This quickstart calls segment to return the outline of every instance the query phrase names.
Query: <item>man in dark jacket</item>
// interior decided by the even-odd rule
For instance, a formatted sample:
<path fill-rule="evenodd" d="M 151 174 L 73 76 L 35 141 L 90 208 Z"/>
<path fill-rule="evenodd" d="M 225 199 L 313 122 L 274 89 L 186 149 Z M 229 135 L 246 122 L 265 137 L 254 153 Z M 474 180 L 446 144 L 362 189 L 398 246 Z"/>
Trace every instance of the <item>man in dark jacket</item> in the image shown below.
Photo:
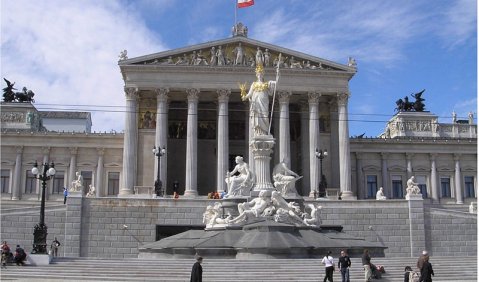
<path fill-rule="evenodd" d="M 17 245 L 16 248 L 14 257 L 16 265 L 23 265 L 25 264 L 24 261 L 26 258 L 26 254 L 24 250 L 19 246 L 21 245 Z"/>
<path fill-rule="evenodd" d="M 345 250 L 341 250 L 341 251 L 338 263 L 338 267 L 341 273 L 342 281 L 343 282 L 350 282 L 349 275 L 349 268 L 351 265 L 351 261 Z"/>
<path fill-rule="evenodd" d="M 202 282 L 202 268 L 201 264 L 203 260 L 203 258 L 201 257 L 197 257 L 196 261 L 193 266 L 192 268 L 190 282 Z"/>
<path fill-rule="evenodd" d="M 433 271 L 431 263 L 429 263 L 429 258 L 428 256 L 424 258 L 423 264 L 421 270 L 420 282 L 432 282 L 432 276 L 434 276 L 434 271 Z"/>

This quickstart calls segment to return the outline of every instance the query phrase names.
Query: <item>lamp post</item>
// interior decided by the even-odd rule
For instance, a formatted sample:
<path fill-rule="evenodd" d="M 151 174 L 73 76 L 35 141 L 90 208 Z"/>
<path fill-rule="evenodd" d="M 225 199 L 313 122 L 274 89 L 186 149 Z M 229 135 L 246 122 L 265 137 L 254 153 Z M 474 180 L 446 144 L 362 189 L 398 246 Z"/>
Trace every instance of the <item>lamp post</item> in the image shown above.
<path fill-rule="evenodd" d="M 47 254 L 47 227 L 44 219 L 45 215 L 46 181 L 52 179 L 56 173 L 53 161 L 49 166 L 48 162 L 43 164 L 43 170 L 41 173 L 38 169 L 38 164 L 35 160 L 34 166 L 31 171 L 35 178 L 41 180 L 42 190 L 41 205 L 40 216 L 40 220 L 38 224 L 34 228 L 34 237 L 33 248 L 32 253 L 41 254 Z"/>
<path fill-rule="evenodd" d="M 163 193 L 162 188 L 162 183 L 160 177 L 160 171 L 161 161 L 161 157 L 166 154 L 166 149 L 163 147 L 161 150 L 159 146 L 152 149 L 153 153 L 157 158 L 157 178 L 154 185 L 155 189 L 155 192 L 157 196 L 161 197 Z"/>
<path fill-rule="evenodd" d="M 325 196 L 325 191 L 324 191 L 327 186 L 326 178 L 325 177 L 323 173 L 323 159 L 327 157 L 328 153 L 327 150 L 324 150 L 324 152 L 321 148 L 320 150 L 316 149 L 315 155 L 320 161 L 320 179 L 318 191 L 318 197 L 321 196 Z"/>

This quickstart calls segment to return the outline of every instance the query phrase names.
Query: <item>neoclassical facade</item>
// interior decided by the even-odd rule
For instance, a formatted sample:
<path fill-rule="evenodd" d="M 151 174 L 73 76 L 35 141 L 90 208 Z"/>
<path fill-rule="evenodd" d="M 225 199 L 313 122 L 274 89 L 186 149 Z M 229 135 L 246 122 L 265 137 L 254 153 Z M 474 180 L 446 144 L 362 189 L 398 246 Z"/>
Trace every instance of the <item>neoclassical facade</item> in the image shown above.
<path fill-rule="evenodd" d="M 254 70 L 258 55 L 264 60 L 266 80 L 276 80 L 279 70 L 279 78 L 274 97 L 270 98 L 271 116 L 271 133 L 275 137 L 271 166 L 283 161 L 303 178 L 295 184 L 299 194 L 308 198 L 318 192 L 321 170 L 325 176 L 328 187 L 340 190 L 343 199 L 365 199 L 374 197 L 379 187 L 383 187 L 387 198 L 404 198 L 406 181 L 412 176 L 416 177 L 425 197 L 435 202 L 466 203 L 475 200 L 477 193 L 477 127 L 473 122 L 440 124 L 436 115 L 426 112 L 398 112 L 387 124 L 384 134 L 376 138 L 350 138 L 348 126 L 348 101 L 350 97 L 349 81 L 357 71 L 355 60 L 341 64 L 248 38 L 245 33 L 238 32 L 229 38 L 129 59 L 124 52 L 118 62 L 125 85 L 123 96 L 126 101 L 124 133 L 88 133 L 49 131 L 41 130 L 41 117 L 49 115 L 39 113 L 32 104 L 2 103 L 2 148 L 1 189 L 2 197 L 14 200 L 38 199 L 40 186 L 31 174 L 30 170 L 35 161 L 42 163 L 54 161 L 57 172 L 54 180 L 48 183 L 48 200 L 60 200 L 63 187 L 70 187 L 77 171 L 84 177 L 84 194 L 90 185 L 95 187 L 96 197 L 137 197 L 151 192 L 158 173 L 168 195 L 172 195 L 173 183 L 178 181 L 181 197 L 206 196 L 209 192 L 226 190 L 225 174 L 234 167 L 234 157 L 241 156 L 253 168 L 251 140 L 252 130 L 249 125 L 249 103 L 241 100 L 239 84 L 250 83 L 255 79 Z M 152 152 L 153 147 L 165 148 L 166 152 L 159 163 Z M 316 150 L 327 150 L 328 155 L 321 163 L 315 154 Z"/>

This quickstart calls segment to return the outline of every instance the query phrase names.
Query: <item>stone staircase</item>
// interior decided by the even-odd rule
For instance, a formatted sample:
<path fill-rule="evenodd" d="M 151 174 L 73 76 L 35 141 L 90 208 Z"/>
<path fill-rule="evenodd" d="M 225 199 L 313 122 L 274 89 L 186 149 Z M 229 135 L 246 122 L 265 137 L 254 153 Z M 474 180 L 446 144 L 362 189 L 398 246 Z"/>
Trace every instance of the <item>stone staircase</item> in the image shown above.
<path fill-rule="evenodd" d="M 129 259 L 69 258 L 58 258 L 53 260 L 51 264 L 46 266 L 23 266 L 8 265 L 6 269 L 2 268 L 0 280 L 31 281 L 189 281 L 191 267 L 194 260 L 181 259 L 161 260 Z M 318 259 L 283 259 L 261 260 L 233 260 L 209 259 L 205 257 L 203 265 L 203 280 L 207 282 L 212 281 L 222 282 L 233 281 L 237 282 L 244 281 L 252 282 L 261 281 L 321 281 L 324 276 L 324 268 Z M 460 258 L 446 257 L 431 257 L 431 261 L 435 274 L 433 281 L 477 281 L 477 257 L 464 257 Z M 417 258 L 373 258 L 372 262 L 377 265 L 384 265 L 386 272 L 381 279 L 372 281 L 403 281 L 404 268 L 406 265 L 415 266 Z M 353 258 L 350 273 L 352 282 L 364 280 L 363 272 L 360 258 Z M 340 281 L 340 275 L 338 271 L 334 275 L 335 281 Z M 457 265 L 451 269 L 451 264 Z"/>

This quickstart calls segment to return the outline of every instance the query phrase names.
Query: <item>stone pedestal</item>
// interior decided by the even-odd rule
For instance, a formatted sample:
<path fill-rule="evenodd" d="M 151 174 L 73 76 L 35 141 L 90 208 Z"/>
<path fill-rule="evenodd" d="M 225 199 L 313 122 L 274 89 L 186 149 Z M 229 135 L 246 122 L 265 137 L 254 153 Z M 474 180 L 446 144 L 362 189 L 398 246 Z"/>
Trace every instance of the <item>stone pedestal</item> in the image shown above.
<path fill-rule="evenodd" d="M 271 155 L 275 144 L 275 140 L 272 135 L 261 135 L 259 136 L 254 136 L 250 142 L 250 146 L 252 149 L 254 160 L 255 165 L 254 170 L 256 181 L 254 186 L 253 191 L 268 190 L 275 190 L 275 189 L 271 181 L 271 174 L 270 167 Z"/>
<path fill-rule="evenodd" d="M 49 265 L 52 259 L 52 258 L 50 255 L 46 254 L 28 254 L 27 256 L 26 263 L 34 266 L 45 265 Z"/>

